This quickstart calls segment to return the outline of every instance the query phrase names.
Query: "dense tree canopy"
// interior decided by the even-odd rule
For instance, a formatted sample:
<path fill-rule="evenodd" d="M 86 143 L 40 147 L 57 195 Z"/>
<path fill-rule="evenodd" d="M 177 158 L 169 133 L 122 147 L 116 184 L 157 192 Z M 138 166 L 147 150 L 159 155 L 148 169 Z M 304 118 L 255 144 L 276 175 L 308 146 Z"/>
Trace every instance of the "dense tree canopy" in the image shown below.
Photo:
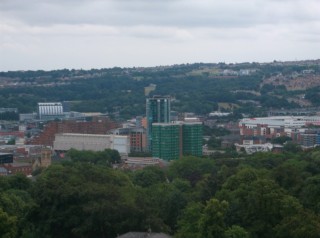
<path fill-rule="evenodd" d="M 167 168 L 151 167 L 135 171 L 125 171 L 111 168 L 110 164 L 116 161 L 117 156 L 110 151 L 98 153 L 74 150 L 69 152 L 70 160 L 52 165 L 43 171 L 32 181 L 22 175 L 0 177 L 0 233 L 5 237 L 106 237 L 115 238 L 119 234 L 131 231 L 146 231 L 150 229 L 155 232 L 167 232 L 177 238 L 191 238 L 214 237 L 228 238 L 233 237 L 246 238 L 253 237 L 320 237 L 320 189 L 320 153 L 318 148 L 307 152 L 286 152 L 282 154 L 262 153 L 251 155 L 244 155 L 240 158 L 230 157 L 226 154 L 224 158 L 205 158 L 187 157 L 171 162 Z"/>

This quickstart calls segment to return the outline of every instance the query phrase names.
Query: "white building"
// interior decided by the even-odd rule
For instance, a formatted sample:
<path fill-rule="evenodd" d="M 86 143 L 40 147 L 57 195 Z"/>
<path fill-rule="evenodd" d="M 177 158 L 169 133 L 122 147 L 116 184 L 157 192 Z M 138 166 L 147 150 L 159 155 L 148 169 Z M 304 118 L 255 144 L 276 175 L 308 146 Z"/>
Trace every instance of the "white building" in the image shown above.
<path fill-rule="evenodd" d="M 209 117 L 223 117 L 228 116 L 232 113 L 227 112 L 223 113 L 225 112 L 216 111 L 214 112 L 209 113 Z"/>
<path fill-rule="evenodd" d="M 102 151 L 106 149 L 112 149 L 116 150 L 121 154 L 126 154 L 130 153 L 130 141 L 128 136 L 112 135 L 85 134 L 67 133 L 60 134 L 56 134 L 53 146 L 54 150 L 61 151 L 67 151 L 71 149 L 71 148 L 79 150 L 83 150 Z"/>
<path fill-rule="evenodd" d="M 258 124 L 259 125 L 266 125 L 270 128 L 278 128 L 282 127 L 286 129 L 290 128 L 293 129 L 295 128 L 298 129 L 311 124 L 316 125 L 320 125 L 320 117 L 318 116 L 274 116 L 272 117 L 248 118 L 241 119 L 239 122 L 240 129 L 241 127 L 250 128 L 256 128 Z"/>
<path fill-rule="evenodd" d="M 237 151 L 240 151 L 243 147 L 247 154 L 252 154 L 258 152 L 268 152 L 272 151 L 273 145 L 271 143 L 261 144 L 253 144 L 249 142 L 250 143 L 248 143 L 241 145 L 237 143 L 235 144 Z"/>
<path fill-rule="evenodd" d="M 51 102 L 49 103 L 38 103 L 38 113 L 39 119 L 50 118 L 60 117 L 64 115 L 63 111 L 63 107 L 62 103 L 58 102 Z"/>

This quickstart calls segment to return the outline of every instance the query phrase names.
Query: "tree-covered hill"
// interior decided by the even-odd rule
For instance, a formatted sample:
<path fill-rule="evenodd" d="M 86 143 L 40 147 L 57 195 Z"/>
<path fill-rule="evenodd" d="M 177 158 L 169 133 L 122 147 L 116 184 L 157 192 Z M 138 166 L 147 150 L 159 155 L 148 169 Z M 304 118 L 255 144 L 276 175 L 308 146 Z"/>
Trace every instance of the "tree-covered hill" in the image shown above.
<path fill-rule="evenodd" d="M 172 104 L 173 110 L 193 112 L 201 114 L 205 114 L 218 109 L 218 103 L 233 103 L 237 105 L 235 111 L 252 113 L 259 112 L 261 107 L 265 110 L 272 108 L 292 108 L 299 107 L 299 95 L 305 91 L 289 91 L 284 84 L 287 80 L 308 79 L 305 77 L 317 77 L 320 73 L 318 61 L 282 63 L 277 62 L 266 64 L 253 63 L 231 64 L 202 64 L 204 63 L 143 68 L 123 68 L 80 70 L 28 71 L 0 72 L 0 107 L 17 107 L 20 113 L 36 111 L 36 103 L 48 101 L 73 101 L 71 109 L 78 111 L 119 112 L 121 117 L 125 118 L 135 115 L 144 114 L 145 108 L 145 96 L 144 88 L 154 83 L 157 87 L 149 95 L 170 95 L 175 99 Z M 312 88 L 307 90 L 305 99 L 310 99 L 312 105 L 317 105 L 318 88 Z M 281 85 L 276 79 L 281 76 Z"/>

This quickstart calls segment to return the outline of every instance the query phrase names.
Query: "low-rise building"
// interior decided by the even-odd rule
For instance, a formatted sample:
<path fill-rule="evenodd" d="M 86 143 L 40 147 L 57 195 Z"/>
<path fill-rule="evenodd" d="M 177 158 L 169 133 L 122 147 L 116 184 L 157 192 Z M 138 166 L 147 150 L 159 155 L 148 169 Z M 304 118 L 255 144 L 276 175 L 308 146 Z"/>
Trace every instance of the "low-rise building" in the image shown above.
<path fill-rule="evenodd" d="M 32 165 L 29 163 L 14 163 L 16 162 L 2 165 L 2 167 L 6 169 L 8 175 L 14 175 L 20 173 L 25 174 L 23 175 L 29 176 L 31 175 L 33 170 L 32 169 Z"/>
<path fill-rule="evenodd" d="M 56 134 L 54 142 L 53 147 L 55 151 L 67 151 L 71 149 L 83 150 L 102 151 L 106 149 L 111 149 L 118 150 L 120 154 L 126 154 L 130 153 L 130 144 L 128 136 L 112 135 L 87 134 L 68 133 L 64 133 L 60 134 Z"/>
<path fill-rule="evenodd" d="M 254 137 L 258 138 L 262 138 L 261 142 L 263 143 L 266 141 L 271 141 L 271 139 L 282 136 L 286 136 L 291 137 L 294 142 L 301 142 L 295 140 L 299 138 L 298 134 L 303 134 L 306 130 L 306 128 L 312 125 L 316 126 L 320 125 L 320 117 L 314 116 L 275 116 L 273 117 L 251 118 L 245 118 L 239 121 L 240 135 L 243 141 Z"/>
<path fill-rule="evenodd" d="M 237 150 L 237 151 L 241 151 L 243 148 L 247 154 L 252 154 L 258 152 L 271 152 L 273 148 L 273 145 L 271 143 L 261 144 L 243 144 L 241 145 L 236 143 L 235 145 Z"/>

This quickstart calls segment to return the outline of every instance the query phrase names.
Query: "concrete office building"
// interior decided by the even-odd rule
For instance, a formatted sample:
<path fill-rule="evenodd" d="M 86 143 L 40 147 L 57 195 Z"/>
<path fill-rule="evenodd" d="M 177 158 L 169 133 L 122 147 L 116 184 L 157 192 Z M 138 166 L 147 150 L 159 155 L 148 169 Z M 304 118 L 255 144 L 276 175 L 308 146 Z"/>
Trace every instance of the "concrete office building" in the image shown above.
<path fill-rule="evenodd" d="M 168 123 L 171 121 L 170 118 L 170 97 L 168 96 L 153 96 L 153 98 L 147 98 L 146 103 L 146 110 L 147 130 L 147 146 L 150 151 L 152 150 L 152 124 L 155 123 Z"/>
<path fill-rule="evenodd" d="M 146 134 L 145 129 L 141 127 L 142 128 L 133 128 L 131 129 L 129 134 L 130 138 L 130 148 L 131 152 L 142 152 L 146 151 L 147 147 L 146 146 Z"/>

